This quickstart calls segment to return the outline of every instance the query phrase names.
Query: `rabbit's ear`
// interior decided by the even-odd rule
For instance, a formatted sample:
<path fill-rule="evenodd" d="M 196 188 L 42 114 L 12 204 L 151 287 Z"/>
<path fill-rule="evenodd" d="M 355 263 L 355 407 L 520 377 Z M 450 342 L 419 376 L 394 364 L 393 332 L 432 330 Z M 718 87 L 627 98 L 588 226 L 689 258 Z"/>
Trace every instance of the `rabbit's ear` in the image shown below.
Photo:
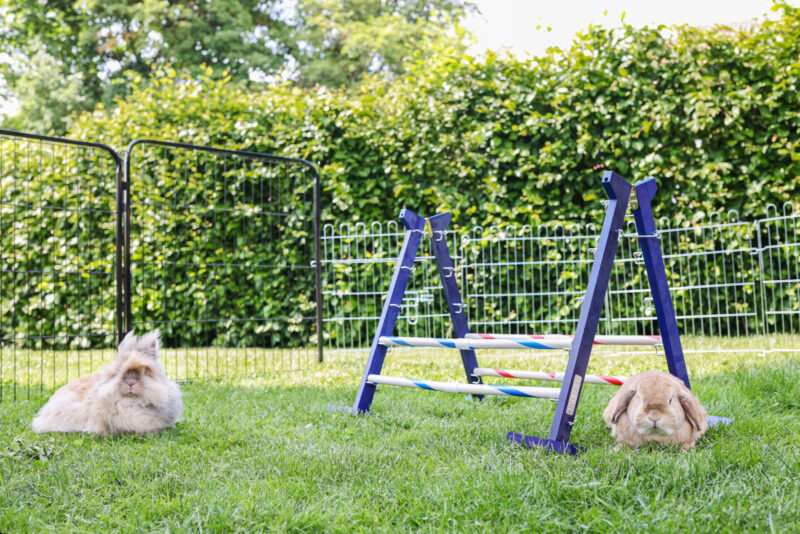
<path fill-rule="evenodd" d="M 630 402 L 637 392 L 637 388 L 633 387 L 622 394 L 619 399 L 616 406 L 613 414 L 611 418 L 611 422 L 615 424 L 619 419 L 626 411 Z"/>
<path fill-rule="evenodd" d="M 699 401 L 690 394 L 682 391 L 678 395 L 679 401 L 687 419 L 695 430 L 700 430 L 702 424 L 702 420 L 699 407 Z"/>
<path fill-rule="evenodd" d="M 135 333 L 131 330 L 125 337 L 119 345 L 118 349 L 120 353 L 132 350 L 136 346 L 137 340 Z"/>
<path fill-rule="evenodd" d="M 156 330 L 140 336 L 137 346 L 138 350 L 155 359 L 158 359 L 158 353 L 160 332 Z"/>

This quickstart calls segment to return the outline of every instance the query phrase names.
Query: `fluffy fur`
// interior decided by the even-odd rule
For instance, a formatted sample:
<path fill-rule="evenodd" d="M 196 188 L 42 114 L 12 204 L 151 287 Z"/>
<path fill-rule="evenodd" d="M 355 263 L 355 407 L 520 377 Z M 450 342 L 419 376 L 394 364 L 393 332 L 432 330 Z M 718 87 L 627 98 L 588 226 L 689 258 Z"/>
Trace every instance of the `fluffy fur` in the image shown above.
<path fill-rule="evenodd" d="M 181 392 L 177 384 L 166 377 L 158 359 L 159 331 L 154 331 L 137 338 L 132 331 L 127 335 L 119 346 L 118 354 L 113 362 L 98 372 L 76 379 L 56 391 L 31 422 L 35 432 L 87 432 L 101 435 L 127 433 L 152 435 L 174 425 L 180 417 L 182 408 Z"/>
<path fill-rule="evenodd" d="M 603 413 L 603 418 L 612 431 L 612 436 L 617 439 L 617 451 L 624 445 L 631 447 L 647 446 L 653 443 L 670 446 L 681 446 L 685 451 L 694 447 L 696 440 L 707 430 L 707 412 L 698 400 L 680 379 L 670 374 L 657 371 L 646 371 L 628 379 L 611 400 Z"/>

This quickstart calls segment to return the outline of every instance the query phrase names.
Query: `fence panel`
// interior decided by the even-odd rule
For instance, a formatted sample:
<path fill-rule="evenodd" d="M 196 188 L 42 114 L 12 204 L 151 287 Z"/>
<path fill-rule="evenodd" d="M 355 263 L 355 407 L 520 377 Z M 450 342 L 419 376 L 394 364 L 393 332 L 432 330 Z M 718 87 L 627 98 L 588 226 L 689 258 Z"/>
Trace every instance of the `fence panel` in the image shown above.
<path fill-rule="evenodd" d="M 731 211 L 724 217 L 717 213 L 710 214 L 706 223 L 701 224 L 702 214 L 696 214 L 694 225 L 682 228 L 667 227 L 667 221 L 662 219 L 661 241 L 669 278 L 671 293 L 681 331 L 686 334 L 723 335 L 753 335 L 760 332 L 761 315 L 759 311 L 758 246 L 754 223 L 738 221 L 738 213 Z"/>
<path fill-rule="evenodd" d="M 477 227 L 461 240 L 465 259 L 461 265 L 464 283 L 462 288 L 468 308 L 471 329 L 481 332 L 504 333 L 571 333 L 577 323 L 584 288 L 587 283 L 592 261 L 589 251 L 595 243 L 597 235 L 594 225 L 562 225 L 548 226 L 542 225 L 535 229 L 530 226 L 514 227 Z"/>
<path fill-rule="evenodd" d="M 165 346 L 175 348 L 164 361 L 168 372 L 175 378 L 256 376 L 276 371 L 306 367 L 322 355 L 318 285 L 320 266 L 318 255 L 319 181 L 314 167 L 304 161 L 248 152 L 223 150 L 185 144 L 140 140 L 131 143 L 126 156 L 126 176 L 130 189 L 126 262 L 130 269 L 129 328 L 139 331 L 160 328 Z"/>
<path fill-rule="evenodd" d="M 500 333 L 574 333 L 588 280 L 599 230 L 595 225 L 554 224 L 541 226 L 475 227 L 459 239 L 455 232 L 450 234 L 455 265 L 460 274 L 460 285 L 473 331 Z M 679 325 L 684 333 L 716 335 L 752 335 L 761 331 L 757 225 L 738 221 L 735 211 L 725 216 L 696 214 L 694 223 L 679 228 L 666 219 L 659 220 L 661 246 Z M 391 276 L 394 260 L 401 242 L 402 233 L 394 223 L 361 225 L 326 226 L 323 238 L 325 253 L 326 334 L 329 347 L 350 348 L 369 346 Z M 659 333 L 646 274 L 637 241 L 635 223 L 631 218 L 627 223 L 611 276 L 599 334 L 644 335 Z M 429 252 L 420 252 L 417 261 L 426 267 L 413 278 L 406 297 L 420 313 L 402 316 L 397 328 L 407 330 L 409 335 L 441 337 L 449 332 L 449 321 Z M 772 258 L 775 272 L 789 261 L 782 256 Z"/>
<path fill-rule="evenodd" d="M 118 188 L 122 175 L 122 163 L 117 153 L 106 145 L 0 130 L 0 296 L 0 399 L 24 397 L 58 385 L 94 370 L 113 356 L 123 317 L 117 313 L 123 289 L 115 265 L 121 250 L 117 213 Z"/>
<path fill-rule="evenodd" d="M 373 337 L 404 236 L 404 228 L 394 220 L 386 223 L 375 222 L 369 225 L 361 223 L 324 226 L 321 238 L 323 261 L 324 326 L 326 347 L 338 351 L 369 347 Z M 397 335 L 422 335 L 432 337 L 445 337 L 453 333 L 430 241 L 425 238 L 420 246 L 397 323 Z M 455 232 L 449 230 L 445 232 L 454 262 L 460 261 L 458 240 Z"/>
<path fill-rule="evenodd" d="M 800 332 L 800 242 L 798 242 L 798 215 L 794 213 L 794 206 L 790 201 L 782 206 L 780 213 L 777 206 L 771 204 L 767 206 L 767 218 L 758 221 L 758 236 L 760 243 L 760 252 L 759 263 L 762 274 L 761 284 L 764 315 L 764 333 Z"/>

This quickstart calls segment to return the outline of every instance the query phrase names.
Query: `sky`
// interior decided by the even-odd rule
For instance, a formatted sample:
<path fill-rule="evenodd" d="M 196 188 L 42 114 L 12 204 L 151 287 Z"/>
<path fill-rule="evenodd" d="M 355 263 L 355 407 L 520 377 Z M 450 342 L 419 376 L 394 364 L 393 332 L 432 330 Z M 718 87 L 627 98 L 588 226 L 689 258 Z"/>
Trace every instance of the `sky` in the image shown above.
<path fill-rule="evenodd" d="M 523 59 L 529 55 L 541 55 L 548 46 L 568 47 L 576 33 L 587 27 L 591 23 L 611 27 L 620 25 L 623 15 L 625 22 L 634 26 L 686 24 L 701 26 L 744 23 L 771 13 L 772 0 L 473 0 L 482 13 L 470 16 L 463 24 L 478 40 L 471 50 L 477 55 L 488 49 L 495 50 L 506 49 Z M 14 112 L 14 104 L 0 102 L 0 115 Z M 797 5 L 800 0 L 788 0 L 793 5 Z"/>
<path fill-rule="evenodd" d="M 542 54 L 548 46 L 568 47 L 576 33 L 585 28 L 591 23 L 609 27 L 620 26 L 623 15 L 626 23 L 637 27 L 682 24 L 697 26 L 710 26 L 716 24 L 732 24 L 746 22 L 771 12 L 772 0 L 516 0 L 473 0 L 481 11 L 480 15 L 470 16 L 463 25 L 478 38 L 478 43 L 473 48 L 473 52 L 506 49 L 521 58 Z M 793 0 L 789 4 L 796 5 L 799 1 Z"/>

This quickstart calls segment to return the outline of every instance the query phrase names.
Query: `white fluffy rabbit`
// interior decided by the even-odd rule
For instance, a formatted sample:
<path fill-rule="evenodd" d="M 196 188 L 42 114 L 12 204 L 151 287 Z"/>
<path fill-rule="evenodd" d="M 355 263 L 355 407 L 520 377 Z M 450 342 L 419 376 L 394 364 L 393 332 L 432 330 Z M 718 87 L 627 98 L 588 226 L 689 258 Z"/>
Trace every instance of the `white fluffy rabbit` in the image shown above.
<path fill-rule="evenodd" d="M 614 395 L 603 413 L 603 418 L 612 430 L 612 435 L 617 441 L 616 451 L 624 445 L 631 447 L 645 446 L 654 442 L 662 445 L 679 446 L 686 450 L 693 448 L 696 441 L 707 430 L 707 412 L 698 400 L 680 379 L 670 374 L 658 371 L 645 371 L 626 380 L 618 392 Z"/>
<path fill-rule="evenodd" d="M 127 433 L 152 435 L 174 425 L 180 417 L 182 408 L 181 392 L 177 384 L 167 378 L 158 360 L 159 331 L 154 331 L 137 338 L 132 331 L 127 335 L 119 346 L 118 355 L 112 363 L 101 370 L 70 382 L 56 391 L 31 422 L 35 432 L 87 432 L 101 435 Z"/>

